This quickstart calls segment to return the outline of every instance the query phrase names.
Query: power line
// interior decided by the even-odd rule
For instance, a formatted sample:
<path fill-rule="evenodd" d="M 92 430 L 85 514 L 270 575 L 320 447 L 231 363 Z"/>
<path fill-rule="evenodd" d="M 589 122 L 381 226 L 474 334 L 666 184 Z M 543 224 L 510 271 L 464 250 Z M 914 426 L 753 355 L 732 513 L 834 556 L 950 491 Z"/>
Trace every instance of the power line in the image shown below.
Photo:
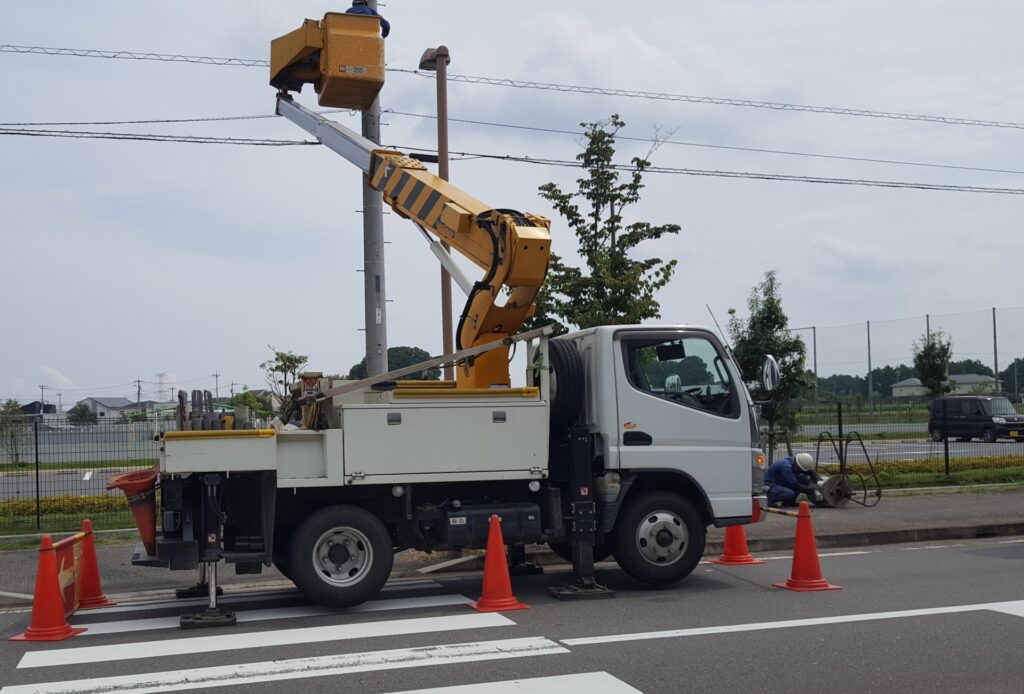
<path fill-rule="evenodd" d="M 6 135 L 40 137 L 56 137 L 78 139 L 98 139 L 188 143 L 199 144 L 249 145 L 254 146 L 274 146 L 319 145 L 316 141 L 288 140 L 198 136 L 186 136 L 105 132 L 14 128 L 0 128 L 0 135 Z"/>
<path fill-rule="evenodd" d="M 911 166 L 929 168 L 1022 175 L 1024 170 L 1008 169 L 875 158 L 774 149 L 673 140 L 660 141 L 666 145 L 792 156 L 889 165 Z M 276 114 L 255 115 L 160 119 L 117 120 L 99 121 L 57 121 L 0 123 L 0 129 L 28 126 L 39 129 L 43 126 L 79 126 L 194 123 L 281 118 Z M 449 118 L 450 122 L 544 133 L 574 136 L 581 136 L 581 131 L 459 118 Z M 400 116 L 437 120 L 435 115 L 414 113 L 385 108 L 384 112 Z M 650 143 L 652 139 L 617 135 L 618 140 Z M 316 144 L 311 141 L 266 141 L 267 144 Z M 353 113 L 348 109 L 328 109 L 317 111 L 322 114 L 345 112 Z M 167 141 L 175 141 L 172 136 L 161 136 Z M 130 139 L 127 135 L 110 139 Z M 239 141 L 232 144 L 250 144 L 249 142 Z M 139 139 L 156 139 L 160 136 L 154 136 Z M 216 144 L 225 144 L 219 138 Z M 196 142 L 193 138 L 184 141 Z"/>
<path fill-rule="evenodd" d="M 758 172 L 679 168 L 659 166 L 648 166 L 644 172 L 652 173 L 795 182 L 927 190 L 937 191 L 1024 195 L 1023 189 L 896 181 L 826 177 Z M 305 141 L 257 140 L 252 139 L 119 133 L 103 133 L 75 131 L 8 129 L 0 128 L 0 135 L 21 135 L 99 139 L 176 142 L 208 144 L 259 145 L 319 145 L 319 142 Z M 578 161 L 522 156 L 467 152 L 449 152 L 452 156 L 463 159 L 484 159 L 560 167 L 581 168 L 582 164 Z M 413 146 L 400 146 L 404 149 L 432 152 L 437 150 Z M 631 165 L 611 165 L 612 169 L 632 171 Z"/>
<path fill-rule="evenodd" d="M 1024 123 L 935 115 L 825 106 L 756 100 L 621 89 L 595 86 L 541 82 L 448 73 L 447 77 L 451 81 L 513 88 L 631 98 L 662 101 L 720 105 L 783 111 L 817 113 L 957 125 L 1017 129 L 1024 129 Z M 228 58 L 159 53 L 65 48 L 0 44 L 0 52 L 99 58 L 206 64 L 220 66 L 269 67 L 269 61 L 262 59 Z M 387 72 L 410 74 L 434 80 L 435 73 L 403 68 L 386 68 Z"/>

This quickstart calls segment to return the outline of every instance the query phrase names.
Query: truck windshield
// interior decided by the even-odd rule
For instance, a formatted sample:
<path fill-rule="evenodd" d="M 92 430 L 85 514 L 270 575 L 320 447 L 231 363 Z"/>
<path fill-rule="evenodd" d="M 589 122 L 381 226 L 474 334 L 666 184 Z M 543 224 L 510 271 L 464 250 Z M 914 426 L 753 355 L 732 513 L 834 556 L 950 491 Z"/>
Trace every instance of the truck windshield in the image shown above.
<path fill-rule="evenodd" d="M 631 339 L 624 341 L 627 374 L 633 386 L 661 398 L 723 416 L 734 417 L 738 415 L 738 404 L 728 370 L 714 345 L 709 340 L 699 336 L 687 336 L 680 339 Z"/>
<path fill-rule="evenodd" d="M 985 409 L 985 413 L 990 416 L 1005 415 L 1011 415 L 1016 414 L 1014 407 L 1007 398 L 994 398 L 982 402 Z"/>

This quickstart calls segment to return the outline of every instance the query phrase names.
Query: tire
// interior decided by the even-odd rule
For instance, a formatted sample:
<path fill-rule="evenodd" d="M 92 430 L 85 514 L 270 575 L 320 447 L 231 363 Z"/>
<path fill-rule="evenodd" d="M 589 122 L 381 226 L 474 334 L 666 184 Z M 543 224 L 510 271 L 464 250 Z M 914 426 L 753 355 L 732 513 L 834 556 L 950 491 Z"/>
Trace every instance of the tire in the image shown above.
<path fill-rule="evenodd" d="M 568 542 L 548 542 L 549 546 L 554 554 L 570 564 L 572 563 L 572 545 Z M 603 542 L 598 542 L 593 549 L 593 561 L 596 563 L 607 559 L 612 553 L 611 548 Z"/>
<path fill-rule="evenodd" d="M 994 429 L 984 429 L 982 436 L 982 440 L 987 443 L 992 443 L 996 442 L 997 438 Z"/>
<path fill-rule="evenodd" d="M 618 563 L 627 574 L 641 582 L 661 586 L 676 583 L 690 574 L 699 562 L 704 550 L 706 529 L 700 515 L 690 502 L 673 493 L 661 491 L 648 491 L 637 495 L 628 502 L 616 526 L 614 541 Z"/>
<path fill-rule="evenodd" d="M 938 428 L 934 428 L 930 430 L 931 439 L 936 442 L 940 442 L 943 440 L 944 436 L 942 429 Z"/>
<path fill-rule="evenodd" d="M 393 546 L 391 537 L 384 525 L 371 513 L 359 507 L 338 505 L 317 510 L 300 523 L 292 538 L 288 559 L 290 577 L 303 593 L 316 602 L 333 607 L 348 607 L 364 602 L 375 595 L 388 579 L 393 565 Z"/>
<path fill-rule="evenodd" d="M 553 339 L 548 341 L 549 355 L 552 370 L 551 389 L 551 425 L 552 433 L 560 432 L 571 425 L 578 419 L 583 400 L 584 373 L 582 359 L 574 342 L 562 339 Z"/>

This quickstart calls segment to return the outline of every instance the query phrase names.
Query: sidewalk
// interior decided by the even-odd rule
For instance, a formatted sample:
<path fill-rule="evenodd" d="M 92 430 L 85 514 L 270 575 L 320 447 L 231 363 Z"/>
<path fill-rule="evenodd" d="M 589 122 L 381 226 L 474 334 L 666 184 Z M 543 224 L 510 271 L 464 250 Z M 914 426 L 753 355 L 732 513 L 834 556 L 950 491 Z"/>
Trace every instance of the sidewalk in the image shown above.
<path fill-rule="evenodd" d="M 812 508 L 813 525 L 818 548 L 855 547 L 904 542 L 951 540 L 1024 534 L 1024 490 L 987 490 L 982 487 L 959 493 L 943 489 L 933 493 L 885 494 L 876 506 L 868 508 L 852 503 L 841 509 Z M 192 585 L 196 577 L 195 572 L 171 572 L 166 570 L 131 566 L 132 544 L 114 545 L 100 544 L 97 550 L 104 590 L 107 595 L 169 590 Z M 3 570 L 0 580 L 0 607 L 24 606 L 31 603 L 37 557 L 36 550 L 21 550 L 0 553 Z M 449 555 L 430 555 L 409 551 L 396 555 L 394 577 L 440 575 L 445 569 L 431 571 L 428 567 L 448 564 L 449 571 L 470 571 L 482 568 L 482 554 L 469 554 L 453 562 Z M 745 528 L 751 552 L 783 551 L 791 549 L 795 535 L 795 519 L 771 513 L 764 522 Z M 219 577 L 226 590 L 289 585 L 275 569 L 265 569 L 263 574 L 236 576 L 230 568 L 222 567 Z M 542 564 L 562 563 L 543 546 L 530 546 L 527 559 Z M 706 556 L 716 556 L 721 553 L 724 530 L 711 528 L 708 533 Z"/>

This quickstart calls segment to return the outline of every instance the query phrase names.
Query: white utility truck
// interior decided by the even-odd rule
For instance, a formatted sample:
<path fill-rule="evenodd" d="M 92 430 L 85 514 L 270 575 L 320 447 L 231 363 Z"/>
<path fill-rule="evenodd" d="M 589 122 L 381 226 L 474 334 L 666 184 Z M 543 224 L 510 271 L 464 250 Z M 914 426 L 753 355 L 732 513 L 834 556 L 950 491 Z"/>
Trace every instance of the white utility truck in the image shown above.
<path fill-rule="evenodd" d="M 158 474 L 159 500 L 154 556 L 140 551 L 134 562 L 180 570 L 200 568 L 202 589 L 210 595 L 210 609 L 189 626 L 224 623 L 230 617 L 216 609 L 216 566 L 222 559 L 241 573 L 256 573 L 272 563 L 314 601 L 336 606 L 354 605 L 375 596 L 390 576 L 395 551 L 486 547 L 489 516 L 497 514 L 514 564 L 525 544 L 544 543 L 573 563 L 575 582 L 555 591 L 561 597 L 607 595 L 593 579 L 593 562 L 612 555 L 626 573 L 648 584 L 667 585 L 687 577 L 703 555 L 706 529 L 760 521 L 764 465 L 755 408 L 731 353 L 710 329 L 686 325 L 622 325 L 591 328 L 552 339 L 548 328 L 517 335 L 546 272 L 550 241 L 547 219 L 486 205 L 427 171 L 421 163 L 377 146 L 359 135 L 296 103 L 286 91 L 313 81 L 325 107 L 356 104 L 336 80 L 361 80 L 383 64 L 383 47 L 367 70 L 352 70 L 370 59 L 341 52 L 380 43 L 376 17 L 331 14 L 273 42 L 271 83 L 279 88 L 278 111 L 360 168 L 389 206 L 484 269 L 484 280 L 470 283 L 433 240 L 434 251 L 469 295 L 459 327 L 457 352 L 419 365 L 356 382 L 333 382 L 309 372 L 294 389 L 296 427 L 177 431 L 162 435 Z M 457 365 L 457 381 L 405 381 L 398 378 L 445 362 Z M 526 347 L 525 386 L 512 388 L 508 373 L 508 348 L 517 342 Z M 769 359 L 765 373 L 768 382 L 777 380 L 777 366 Z"/>

